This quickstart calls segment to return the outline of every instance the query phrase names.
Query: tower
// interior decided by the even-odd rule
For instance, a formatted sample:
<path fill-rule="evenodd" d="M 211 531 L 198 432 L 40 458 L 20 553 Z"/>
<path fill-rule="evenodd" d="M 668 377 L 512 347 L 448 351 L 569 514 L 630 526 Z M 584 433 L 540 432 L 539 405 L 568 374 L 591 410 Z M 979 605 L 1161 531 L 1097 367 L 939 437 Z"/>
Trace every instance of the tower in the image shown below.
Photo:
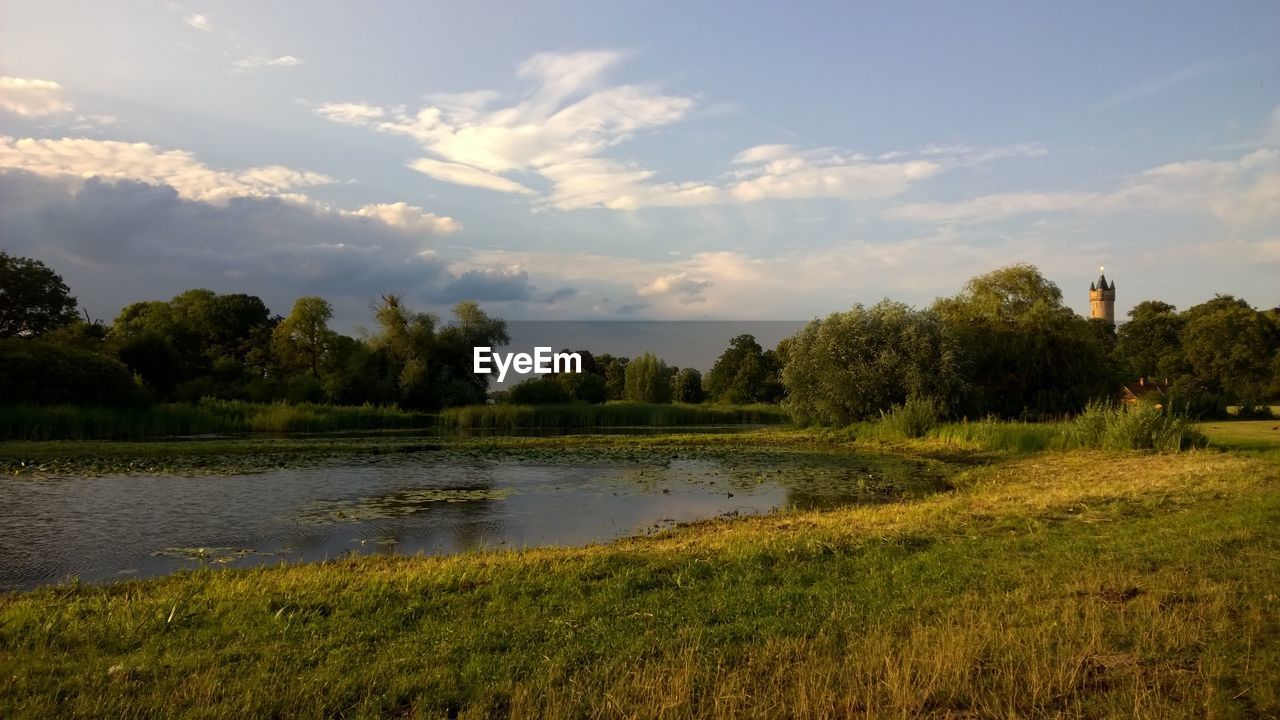
<path fill-rule="evenodd" d="M 1101 274 L 1105 268 L 1100 268 L 1100 278 L 1090 286 L 1091 318 L 1104 320 L 1111 325 L 1115 324 L 1114 310 L 1115 294 L 1115 282 L 1108 284 L 1105 274 Z"/>

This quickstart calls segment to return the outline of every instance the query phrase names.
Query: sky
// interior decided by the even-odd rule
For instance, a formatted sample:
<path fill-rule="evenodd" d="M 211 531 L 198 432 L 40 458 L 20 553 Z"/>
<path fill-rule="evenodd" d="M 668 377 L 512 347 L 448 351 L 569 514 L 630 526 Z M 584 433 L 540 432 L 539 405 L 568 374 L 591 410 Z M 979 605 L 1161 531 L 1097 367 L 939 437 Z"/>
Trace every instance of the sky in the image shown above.
<path fill-rule="evenodd" d="M 1118 286 L 1117 317 L 1142 300 L 1161 299 L 1183 308 L 1227 292 L 1263 308 L 1280 303 L 1280 3 L 1140 3 L 377 2 L 0 2 L 0 250 L 43 260 L 60 272 L 90 315 L 108 321 L 126 304 L 198 287 L 259 295 L 280 314 L 300 295 L 326 296 L 342 329 L 369 323 L 369 302 L 384 292 L 400 292 L 416 308 L 440 313 L 464 298 L 508 319 L 660 319 L 804 320 L 889 297 L 919 306 L 959 291 L 970 277 L 1017 261 L 1037 265 L 1082 315 L 1101 265 Z"/>

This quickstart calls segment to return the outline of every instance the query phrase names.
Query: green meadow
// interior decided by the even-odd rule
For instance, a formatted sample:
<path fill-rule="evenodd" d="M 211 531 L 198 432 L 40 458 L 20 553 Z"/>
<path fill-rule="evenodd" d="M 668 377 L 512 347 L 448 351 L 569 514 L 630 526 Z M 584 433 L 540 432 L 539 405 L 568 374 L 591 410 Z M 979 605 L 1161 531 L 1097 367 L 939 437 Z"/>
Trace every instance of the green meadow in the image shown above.
<path fill-rule="evenodd" d="M 1202 424 L 1209 446 L 1177 452 L 1040 449 L 1009 437 L 1063 437 L 1064 429 L 1020 428 L 976 432 L 943 425 L 920 438 L 895 438 L 887 431 L 758 430 L 728 435 L 686 434 L 447 440 L 449 453 L 588 456 L 720 450 L 862 452 L 923 458 L 945 469 L 945 489 L 892 503 L 700 522 L 649 536 L 587 547 L 478 552 L 444 557 L 343 557 L 326 563 L 246 570 L 202 570 L 110 585 L 60 585 L 0 597 L 0 715 L 7 717 L 664 717 L 1153 717 L 1272 717 L 1280 711 L 1280 471 L 1274 422 Z M 357 451 L 332 439 L 264 439 L 240 441 L 88 444 L 79 456 L 67 442 L 0 445 L 9 472 L 43 462 L 90 463 L 111 448 L 110 463 L 175 457 L 174 463 L 297 462 L 328 442 L 333 453 Z M 423 450 L 411 441 L 380 437 L 379 452 Z"/>

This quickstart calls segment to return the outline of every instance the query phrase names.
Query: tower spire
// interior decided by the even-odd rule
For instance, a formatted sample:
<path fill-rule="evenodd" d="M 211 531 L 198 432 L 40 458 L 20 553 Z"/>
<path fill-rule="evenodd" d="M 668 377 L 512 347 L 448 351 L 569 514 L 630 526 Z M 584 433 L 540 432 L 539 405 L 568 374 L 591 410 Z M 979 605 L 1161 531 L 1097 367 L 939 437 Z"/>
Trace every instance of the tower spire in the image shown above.
<path fill-rule="evenodd" d="M 1097 281 L 1090 285 L 1091 318 L 1101 319 L 1112 325 L 1115 324 L 1114 316 L 1115 282 L 1108 283 L 1105 274 L 1105 266 L 1099 266 L 1100 275 Z"/>

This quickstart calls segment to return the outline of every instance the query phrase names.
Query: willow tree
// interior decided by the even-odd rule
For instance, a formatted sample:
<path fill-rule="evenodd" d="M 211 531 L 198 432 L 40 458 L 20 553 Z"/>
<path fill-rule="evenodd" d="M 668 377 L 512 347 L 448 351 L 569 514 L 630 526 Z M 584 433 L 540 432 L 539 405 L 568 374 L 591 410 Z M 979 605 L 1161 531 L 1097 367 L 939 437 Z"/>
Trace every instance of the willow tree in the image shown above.
<path fill-rule="evenodd" d="M 913 397 L 934 399 L 945 407 L 953 403 L 960 385 L 954 344 L 934 312 L 915 310 L 904 304 L 887 300 L 870 307 L 856 305 L 850 310 L 813 321 L 786 343 L 782 380 L 788 394 L 784 404 L 798 422 L 839 425 L 878 416 L 880 412 Z"/>

